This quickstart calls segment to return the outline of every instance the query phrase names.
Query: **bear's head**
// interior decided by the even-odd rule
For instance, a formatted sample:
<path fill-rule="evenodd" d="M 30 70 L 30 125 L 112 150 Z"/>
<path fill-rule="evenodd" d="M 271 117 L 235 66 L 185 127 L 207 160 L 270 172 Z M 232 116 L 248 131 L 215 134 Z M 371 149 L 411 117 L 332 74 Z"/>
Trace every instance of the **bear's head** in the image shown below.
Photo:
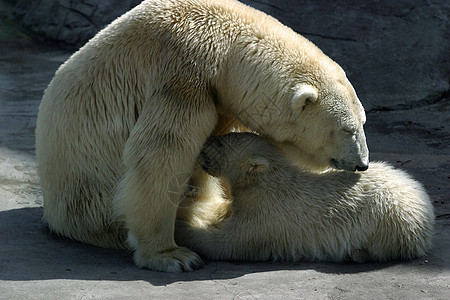
<path fill-rule="evenodd" d="M 289 164 L 281 155 L 278 150 L 262 137 L 250 132 L 238 133 L 233 132 L 228 134 L 219 136 L 215 136 L 208 138 L 201 152 L 199 157 L 201 165 L 204 171 L 213 176 L 226 178 L 232 187 L 243 186 L 250 184 L 258 184 L 263 182 L 264 174 L 273 174 L 275 169 L 284 169 Z"/>
<path fill-rule="evenodd" d="M 316 169 L 331 167 L 348 171 L 365 171 L 369 164 L 369 153 L 363 126 L 366 120 L 365 112 L 352 86 L 344 75 L 343 75 L 333 79 L 325 79 L 321 82 L 311 83 L 302 82 L 295 85 L 290 102 L 290 110 L 288 118 L 289 125 L 285 126 L 283 132 L 272 127 L 274 133 L 266 134 L 285 156 L 296 162 L 301 166 Z"/>
<path fill-rule="evenodd" d="M 325 169 L 329 167 L 350 171 L 363 171 L 368 168 L 369 154 L 363 127 L 366 120 L 364 109 L 345 73 L 341 67 L 310 42 L 286 28 L 281 28 L 278 33 L 271 36 L 267 34 L 259 39 L 248 41 L 252 36 L 246 36 L 246 43 L 232 55 L 221 83 L 222 88 L 218 90 L 218 103 L 221 109 L 228 111 L 243 124 L 271 141 L 286 156 L 303 167 L 315 169 Z"/>

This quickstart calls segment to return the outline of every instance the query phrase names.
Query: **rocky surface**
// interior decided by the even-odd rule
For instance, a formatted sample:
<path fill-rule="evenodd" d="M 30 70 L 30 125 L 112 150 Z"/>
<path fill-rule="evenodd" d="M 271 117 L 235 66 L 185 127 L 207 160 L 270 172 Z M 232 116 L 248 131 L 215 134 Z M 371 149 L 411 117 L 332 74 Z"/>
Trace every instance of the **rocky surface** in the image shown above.
<path fill-rule="evenodd" d="M 42 197 L 37 175 L 34 148 L 34 133 L 38 108 L 43 91 L 57 68 L 73 50 L 62 50 L 54 45 L 35 41 L 19 30 L 11 20 L 0 19 L 0 299 L 57 299 L 106 298 L 121 299 L 176 298 L 191 299 L 206 298 L 229 299 L 274 298 L 337 299 L 450 299 L 450 100 L 444 97 L 435 99 L 424 97 L 420 89 L 411 89 L 418 85 L 439 91 L 443 88 L 433 82 L 448 82 L 449 67 L 442 48 L 446 46 L 435 41 L 448 39 L 442 35 L 434 36 L 430 32 L 445 30 L 448 16 L 442 14 L 428 20 L 430 25 L 420 28 L 424 12 L 446 6 L 445 2 L 424 1 L 408 12 L 399 10 L 397 6 L 415 2 L 355 1 L 316 1 L 305 1 L 302 10 L 286 1 L 276 1 L 278 6 L 268 5 L 269 1 L 253 1 L 255 5 L 272 13 L 292 26 L 302 26 L 303 33 L 312 39 L 345 67 L 365 106 L 370 108 L 367 115 L 366 133 L 372 160 L 384 160 L 409 172 L 424 184 L 431 197 L 437 218 L 437 225 L 433 251 L 425 257 L 411 261 L 386 263 L 351 264 L 303 263 L 240 263 L 210 262 L 203 268 L 192 273 L 174 274 L 157 273 L 135 267 L 129 253 L 98 248 L 59 238 L 49 233 L 42 221 Z M 377 13 L 381 20 L 392 22 L 382 33 L 375 30 L 379 25 L 358 12 L 370 5 L 378 4 Z M 404 29 L 395 36 L 410 35 L 419 37 L 416 43 L 391 38 L 396 26 Z M 329 15 L 331 24 L 326 24 L 311 16 L 320 11 Z M 355 37 L 346 31 L 352 26 L 366 28 L 366 33 Z M 0 15 L 11 11 L 11 1 L 0 1 Z M 412 67 L 406 63 L 412 57 L 421 63 Z M 424 58 L 424 52 L 433 54 Z"/>

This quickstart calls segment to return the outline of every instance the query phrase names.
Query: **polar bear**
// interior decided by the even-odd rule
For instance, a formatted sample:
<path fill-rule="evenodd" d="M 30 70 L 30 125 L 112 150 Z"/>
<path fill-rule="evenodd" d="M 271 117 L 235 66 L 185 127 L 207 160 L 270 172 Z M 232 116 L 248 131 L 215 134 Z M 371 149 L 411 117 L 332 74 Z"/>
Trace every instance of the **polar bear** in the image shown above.
<path fill-rule="evenodd" d="M 434 223 L 433 208 L 428 196 L 421 185 L 404 172 L 393 168 L 385 163 L 372 163 L 368 172 L 354 173 L 332 170 L 320 173 L 303 171 L 284 158 L 275 147 L 261 137 L 252 133 L 231 133 L 227 135 L 209 138 L 201 154 L 202 166 L 209 174 L 224 178 L 231 190 L 232 200 L 213 198 L 208 201 L 197 203 L 193 202 L 193 206 L 181 205 L 180 210 L 188 210 L 190 214 L 184 212 L 177 223 L 175 236 L 178 243 L 194 250 L 206 258 L 216 260 L 237 260 L 256 261 L 279 260 L 287 261 L 314 260 L 340 262 L 344 260 L 363 262 L 368 260 L 383 261 L 395 259 L 409 259 L 424 255 L 430 250 Z"/>
<path fill-rule="evenodd" d="M 206 139 L 213 134 L 226 133 L 233 127 L 240 126 L 256 131 L 278 145 L 286 154 L 315 168 L 332 167 L 353 171 L 366 169 L 368 165 L 368 151 L 363 128 L 365 113 L 356 93 L 341 67 L 310 42 L 273 18 L 236 1 L 190 0 L 147 0 L 111 23 L 69 58 L 58 70 L 44 93 L 37 120 L 36 137 L 36 154 L 44 201 L 44 218 L 53 232 L 80 241 L 104 247 L 132 248 L 137 266 L 159 271 L 174 271 L 191 270 L 202 263 L 194 252 L 175 244 L 174 229 L 177 206 L 189 177 L 193 175 L 195 161 Z"/>

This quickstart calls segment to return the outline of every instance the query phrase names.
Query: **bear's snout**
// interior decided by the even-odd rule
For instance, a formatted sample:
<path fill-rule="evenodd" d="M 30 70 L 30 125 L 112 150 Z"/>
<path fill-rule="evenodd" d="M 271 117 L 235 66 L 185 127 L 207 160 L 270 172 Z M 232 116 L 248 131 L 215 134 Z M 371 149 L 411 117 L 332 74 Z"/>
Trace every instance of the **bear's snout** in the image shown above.
<path fill-rule="evenodd" d="M 356 166 L 356 171 L 366 171 L 368 168 L 369 167 L 368 164 L 366 164 L 361 166 L 359 165 Z"/>
<path fill-rule="evenodd" d="M 220 166 L 220 162 L 224 160 L 223 146 L 224 146 L 222 142 L 217 138 L 211 136 L 205 143 L 199 155 L 199 159 L 201 167 L 204 171 L 213 176 L 219 176 L 221 167 Z"/>
<path fill-rule="evenodd" d="M 211 162 L 211 161 L 206 151 L 204 150 L 202 150 L 199 155 L 200 164 L 202 169 L 206 172 L 209 173 L 209 166 Z"/>
<path fill-rule="evenodd" d="M 368 161 L 367 163 L 363 162 L 362 161 L 357 164 L 354 164 L 349 162 L 343 161 L 339 161 L 336 159 L 331 159 L 331 164 L 335 169 L 348 171 L 352 172 L 359 171 L 365 171 L 367 170 L 369 166 Z"/>
<path fill-rule="evenodd" d="M 218 176 L 219 165 L 217 161 L 217 153 L 209 151 L 206 148 L 200 152 L 199 157 L 200 165 L 202 169 L 203 170 L 210 175 L 214 176 Z"/>

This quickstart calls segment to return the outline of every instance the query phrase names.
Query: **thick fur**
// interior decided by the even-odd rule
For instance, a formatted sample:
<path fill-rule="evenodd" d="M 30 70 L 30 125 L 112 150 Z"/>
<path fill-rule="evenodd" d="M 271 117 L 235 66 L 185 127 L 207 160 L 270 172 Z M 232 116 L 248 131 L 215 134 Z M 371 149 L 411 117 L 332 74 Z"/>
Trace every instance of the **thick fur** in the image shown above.
<path fill-rule="evenodd" d="M 343 70 L 310 42 L 269 16 L 233 0 L 147 0 L 109 25 L 72 56 L 59 68 L 44 94 L 38 116 L 36 134 L 36 153 L 44 200 L 44 218 L 54 232 L 84 242 L 105 247 L 126 248 L 125 239 L 134 252 L 135 263 L 139 266 L 161 271 L 190 270 L 201 263 L 196 254 L 175 244 L 173 236 L 176 210 L 187 181 L 193 174 L 195 161 L 205 141 L 211 134 L 226 133 L 234 126 L 245 126 L 264 135 L 298 160 L 317 168 L 331 166 L 351 170 L 367 166 L 368 152 L 362 127 L 365 121 L 364 110 Z"/>
<path fill-rule="evenodd" d="M 213 175 L 223 177 L 229 184 L 232 194 L 232 201 L 220 199 L 220 195 L 209 200 L 217 205 L 203 202 L 193 204 L 190 215 L 182 214 L 176 228 L 176 241 L 196 251 L 204 257 L 215 260 L 252 260 L 256 261 L 277 260 L 291 261 L 304 260 L 315 260 L 339 262 L 348 259 L 360 262 L 371 260 L 382 261 L 396 259 L 408 259 L 424 255 L 430 250 L 434 223 L 434 212 L 428 196 L 421 185 L 404 172 L 393 168 L 385 163 L 372 163 L 367 172 L 355 173 L 332 170 L 320 173 L 302 171 L 292 165 L 271 145 L 261 137 L 250 133 L 231 134 L 224 136 L 211 138 L 202 153 L 204 169 Z M 199 218 L 206 220 L 200 223 Z"/>

